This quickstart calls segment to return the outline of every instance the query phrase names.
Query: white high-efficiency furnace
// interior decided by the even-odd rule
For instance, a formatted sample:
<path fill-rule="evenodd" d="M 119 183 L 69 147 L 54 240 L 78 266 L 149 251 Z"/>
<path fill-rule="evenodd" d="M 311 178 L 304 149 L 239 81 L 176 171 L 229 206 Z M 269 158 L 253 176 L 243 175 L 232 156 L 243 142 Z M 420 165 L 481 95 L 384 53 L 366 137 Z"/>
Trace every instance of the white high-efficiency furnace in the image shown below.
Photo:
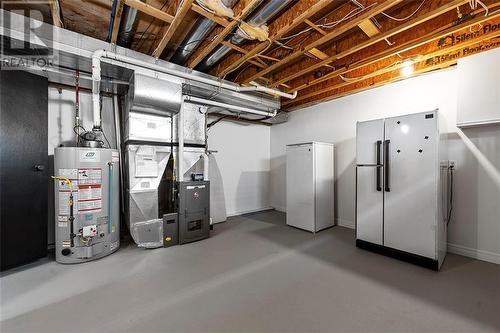
<path fill-rule="evenodd" d="M 334 225 L 334 145 L 329 143 L 314 142 L 306 143 L 287 145 L 286 150 L 286 197 L 287 225 L 313 232 L 316 232 Z"/>
<path fill-rule="evenodd" d="M 438 111 L 434 111 L 362 122 L 357 122 L 356 242 L 358 246 L 417 263 L 435 269 L 440 267 L 446 254 L 446 236 L 448 216 L 448 180 L 449 164 L 446 158 L 446 149 L 444 137 L 440 137 Z"/>

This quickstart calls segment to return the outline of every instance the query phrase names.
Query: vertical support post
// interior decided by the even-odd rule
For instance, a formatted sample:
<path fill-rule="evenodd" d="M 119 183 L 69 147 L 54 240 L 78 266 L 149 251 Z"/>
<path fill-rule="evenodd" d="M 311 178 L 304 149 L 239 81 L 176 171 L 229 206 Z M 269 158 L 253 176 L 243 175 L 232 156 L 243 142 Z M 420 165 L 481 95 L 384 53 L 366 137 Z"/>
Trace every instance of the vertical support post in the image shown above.
<path fill-rule="evenodd" d="M 178 173 L 177 180 L 178 182 L 182 182 L 184 177 L 184 106 L 185 102 L 183 99 L 181 106 L 178 116 L 178 127 L 177 125 L 178 131 L 178 156 L 177 167 Z"/>

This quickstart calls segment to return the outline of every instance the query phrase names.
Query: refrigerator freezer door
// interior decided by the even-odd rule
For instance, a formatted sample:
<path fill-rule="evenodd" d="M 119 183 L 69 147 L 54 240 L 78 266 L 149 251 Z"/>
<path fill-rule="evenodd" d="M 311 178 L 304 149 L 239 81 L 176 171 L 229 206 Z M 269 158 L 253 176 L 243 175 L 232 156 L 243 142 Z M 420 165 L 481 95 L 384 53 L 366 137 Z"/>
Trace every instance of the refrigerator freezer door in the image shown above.
<path fill-rule="evenodd" d="M 380 144 L 384 137 L 384 119 L 375 120 L 362 122 L 357 122 L 357 145 L 356 147 L 357 151 L 356 156 L 358 165 L 376 165 L 378 160 L 381 158 L 379 153 L 377 156 L 377 144 L 380 148 Z"/>
<path fill-rule="evenodd" d="M 287 224 L 299 228 L 314 232 L 314 215 L 315 205 L 314 201 L 315 193 L 314 185 L 313 144 L 305 144 L 307 145 L 288 146 L 287 149 L 286 173 L 287 183 L 286 195 Z"/>
<path fill-rule="evenodd" d="M 383 192 L 377 190 L 376 176 L 377 172 L 382 172 L 382 167 L 366 166 L 362 167 L 357 167 L 357 176 L 356 191 L 357 195 L 356 212 L 356 238 L 362 240 L 376 244 L 383 245 Z"/>
<path fill-rule="evenodd" d="M 430 112 L 386 119 L 385 126 L 386 141 L 390 141 L 387 148 L 388 176 L 388 188 L 384 188 L 385 192 L 384 229 L 384 245 L 393 248 L 430 258 L 437 259 L 436 243 L 437 223 L 437 201 L 438 143 L 437 112 Z"/>

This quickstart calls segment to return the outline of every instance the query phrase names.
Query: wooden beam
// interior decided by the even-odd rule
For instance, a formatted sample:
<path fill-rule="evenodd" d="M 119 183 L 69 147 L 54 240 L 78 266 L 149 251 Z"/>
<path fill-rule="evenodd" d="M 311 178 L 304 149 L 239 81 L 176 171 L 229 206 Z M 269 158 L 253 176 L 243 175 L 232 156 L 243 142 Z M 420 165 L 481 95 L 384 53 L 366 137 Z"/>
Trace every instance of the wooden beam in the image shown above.
<path fill-rule="evenodd" d="M 358 26 L 367 36 L 371 38 L 372 37 L 379 34 L 380 32 L 379 28 L 373 23 L 371 19 L 367 19 L 360 23 Z"/>
<path fill-rule="evenodd" d="M 49 4 L 53 21 L 53 25 L 57 27 L 64 27 L 63 21 L 62 21 L 60 13 L 60 7 L 59 0 L 50 0 Z"/>
<path fill-rule="evenodd" d="M 410 29 L 418 25 L 434 18 L 465 3 L 468 3 L 468 0 L 454 0 L 441 6 L 412 20 L 402 24 L 388 31 L 378 35 L 375 37 L 358 44 L 347 50 L 338 53 L 320 62 L 309 67 L 291 74 L 285 75 L 287 76 L 275 82 L 274 86 L 287 82 L 329 64 L 334 61 L 356 52 L 362 49 L 382 41 L 390 37 Z"/>
<path fill-rule="evenodd" d="M 314 48 L 308 51 L 308 53 L 309 53 L 317 58 L 321 60 L 323 60 L 329 57 L 327 54 L 316 48 Z"/>
<path fill-rule="evenodd" d="M 228 41 L 223 41 L 221 44 L 226 46 L 234 50 L 243 54 L 249 53 L 246 50 Z M 258 67 L 263 68 L 267 67 L 266 65 L 256 61 L 249 59 L 247 61 L 252 64 Z"/>
<path fill-rule="evenodd" d="M 188 62 L 188 67 L 193 68 L 196 66 L 218 46 L 226 37 L 228 35 L 236 28 L 240 21 L 245 19 L 263 0 L 248 0 L 240 14 L 235 17 L 233 21 L 231 21 L 217 37 L 207 46 L 192 60 Z"/>
<path fill-rule="evenodd" d="M 125 4 L 130 7 L 137 9 L 137 10 L 153 17 L 162 21 L 169 23 L 169 24 L 173 22 L 174 18 L 175 17 L 161 10 L 141 1 L 137 0 L 125 0 Z"/>
<path fill-rule="evenodd" d="M 303 12 L 292 20 L 292 22 L 280 29 L 274 34 L 269 38 L 273 42 L 283 37 L 291 31 L 296 28 L 300 25 L 303 24 L 304 20 L 314 15 L 331 4 L 331 0 L 318 0 L 311 6 L 307 10 Z M 254 47 L 249 53 L 242 57 L 237 61 L 228 66 L 218 73 L 216 74 L 219 76 L 224 76 L 231 72 L 240 66 L 243 62 L 261 52 L 269 46 L 268 42 L 263 42 Z"/>
<path fill-rule="evenodd" d="M 213 14 L 205 10 L 201 7 L 198 5 L 193 3 L 192 7 L 191 9 L 195 12 L 207 18 L 224 27 L 226 27 L 230 22 L 228 20 Z"/>
<path fill-rule="evenodd" d="M 345 91 L 329 96 L 316 100 L 308 102 L 302 104 L 294 105 L 286 109 L 286 111 L 292 111 L 332 100 L 350 95 L 370 89 L 378 87 L 394 82 L 399 81 L 407 77 L 402 77 L 397 73 L 387 74 L 384 75 L 389 77 L 388 78 L 384 77 L 379 80 L 374 79 L 375 83 L 369 81 L 365 84 L 360 87 L 354 87 Z M 453 60 L 439 64 L 430 66 L 424 66 L 414 71 L 410 78 L 424 73 L 441 69 L 456 65 L 456 60 Z M 345 86 L 346 88 L 350 85 L 354 85 L 358 82 L 355 82 Z"/>
<path fill-rule="evenodd" d="M 305 19 L 304 22 L 305 23 L 315 30 L 317 31 L 324 36 L 327 35 L 327 32 L 323 30 L 318 26 L 312 22 L 308 19 Z"/>
<path fill-rule="evenodd" d="M 355 27 L 361 22 L 366 19 L 374 16 L 386 10 L 403 1 L 404 0 L 387 0 L 373 6 L 368 10 L 356 17 L 339 26 L 331 32 L 312 42 L 300 50 L 294 52 L 283 59 L 279 62 L 274 64 L 263 70 L 243 80 L 243 82 L 250 82 L 260 76 L 266 75 L 303 56 L 304 53 L 325 43 L 341 35 Z M 320 67 L 324 65 L 323 63 Z"/>
<path fill-rule="evenodd" d="M 324 76 L 307 82 L 295 87 L 290 91 L 300 91 L 322 82 L 326 81 L 336 76 L 344 74 L 384 59 L 415 48 L 432 41 L 434 41 L 460 31 L 488 21 L 500 17 L 500 13 L 496 13 L 491 16 L 486 17 L 482 15 L 478 15 L 471 20 L 463 22 L 462 24 L 456 25 L 453 22 L 447 29 L 439 29 L 409 41 L 396 47 L 392 47 L 383 51 L 370 56 L 364 56 L 361 60 L 351 63 L 348 68 L 344 67 L 338 69 Z"/>
<path fill-rule="evenodd" d="M 448 58 L 456 59 L 461 58 L 469 54 L 472 51 L 464 52 L 467 50 L 472 50 L 472 46 L 490 40 L 492 40 L 500 36 L 500 30 L 495 30 L 483 35 L 481 35 L 461 43 L 455 44 L 442 48 L 436 45 L 431 45 L 431 48 L 436 50 L 420 56 L 421 51 L 424 51 L 429 48 L 426 44 L 421 46 L 425 46 L 424 50 L 417 51 L 418 55 L 416 62 L 426 62 L 435 63 L 434 59 L 440 59 L 436 62 L 441 62 L 441 59 L 449 60 Z M 360 81 L 389 72 L 402 68 L 405 64 L 398 58 L 399 62 L 391 66 L 385 66 L 379 70 L 374 70 L 370 67 L 365 66 L 357 66 L 337 75 L 344 75 L 353 71 L 357 71 L 362 68 L 366 70 L 372 70 L 372 72 L 364 73 L 357 76 L 358 80 L 355 78 L 345 78 L 349 81 L 336 84 L 328 84 L 324 89 L 315 89 L 307 94 L 303 94 L 292 100 L 288 100 L 283 103 L 283 105 L 290 105 L 310 98 L 318 95 L 323 94 L 353 83 L 355 81 Z M 427 41 L 427 44 L 433 43 L 435 40 Z M 447 57 L 442 58 L 442 56 L 450 55 Z M 498 45 L 500 45 L 500 41 L 497 41 Z"/>
<path fill-rule="evenodd" d="M 115 9 L 113 26 L 112 27 L 111 39 L 110 42 L 116 45 L 122 15 L 123 10 L 124 2 L 123 0 L 116 0 L 118 1 Z"/>
<path fill-rule="evenodd" d="M 167 46 L 185 17 L 188 12 L 191 8 L 192 0 L 184 0 L 181 5 L 178 9 L 174 18 L 172 22 L 168 28 L 165 34 L 156 48 L 153 52 L 152 56 L 158 58 L 159 58 Z"/>

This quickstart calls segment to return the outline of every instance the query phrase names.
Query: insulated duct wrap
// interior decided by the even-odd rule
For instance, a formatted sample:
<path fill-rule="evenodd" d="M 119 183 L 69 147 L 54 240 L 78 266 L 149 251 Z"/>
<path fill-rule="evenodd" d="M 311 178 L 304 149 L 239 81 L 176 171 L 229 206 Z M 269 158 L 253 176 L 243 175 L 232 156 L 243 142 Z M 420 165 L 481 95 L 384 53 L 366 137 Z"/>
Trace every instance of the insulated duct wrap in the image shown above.
<path fill-rule="evenodd" d="M 178 113 L 182 103 L 182 85 L 177 82 L 167 81 L 139 74 L 135 74 L 131 77 L 129 92 L 128 108 L 129 112 L 133 112 L 146 113 L 167 116 Z"/>

